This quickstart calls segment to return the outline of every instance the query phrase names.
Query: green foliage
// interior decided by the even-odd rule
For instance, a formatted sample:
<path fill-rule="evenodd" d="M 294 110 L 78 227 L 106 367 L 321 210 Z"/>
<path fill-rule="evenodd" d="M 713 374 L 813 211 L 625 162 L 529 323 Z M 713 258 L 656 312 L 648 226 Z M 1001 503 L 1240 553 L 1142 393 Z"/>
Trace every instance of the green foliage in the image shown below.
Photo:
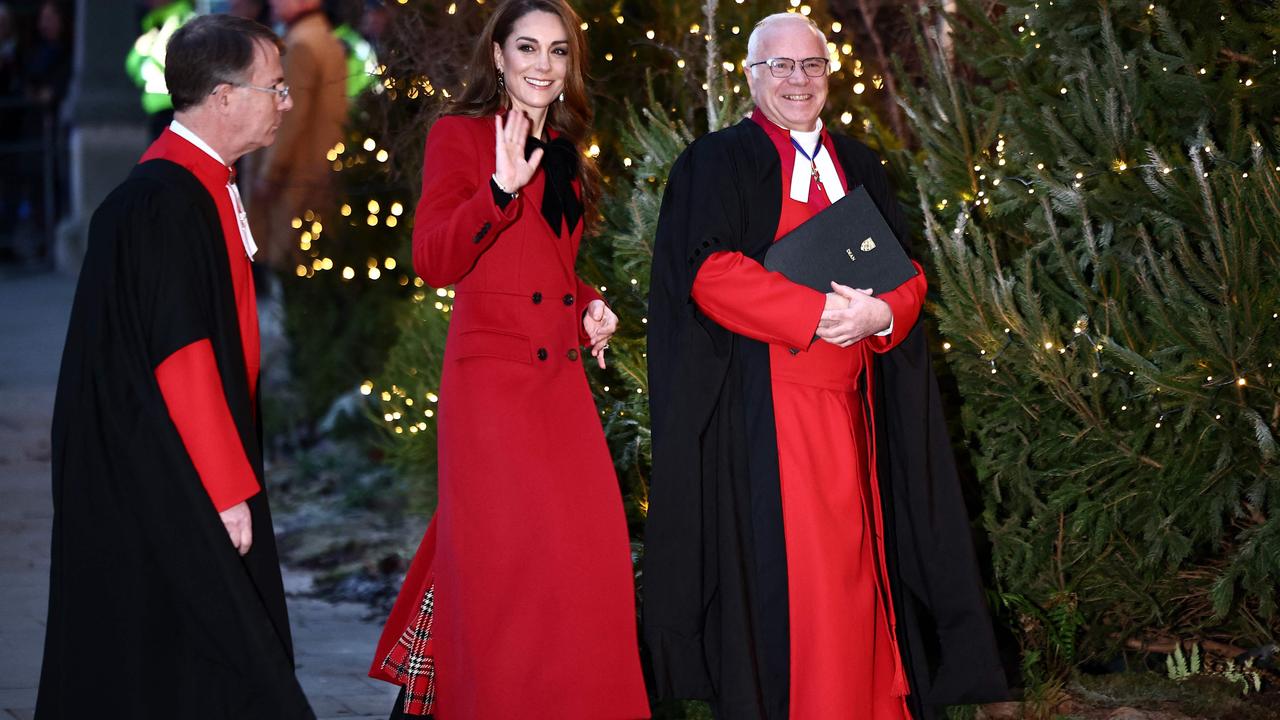
<path fill-rule="evenodd" d="M 336 399 L 379 370 L 398 333 L 397 318 L 414 284 L 408 260 L 408 221 L 413 207 L 412 193 L 394 173 L 390 155 L 370 133 L 371 118 L 388 110 L 385 95 L 367 94 L 360 99 L 339 147 L 330 153 L 338 199 L 330 209 L 317 208 L 295 222 L 298 241 L 297 267 L 281 276 L 286 331 L 290 347 L 289 360 L 296 392 L 301 397 L 302 423 L 308 425 L 319 419 Z"/>
<path fill-rule="evenodd" d="M 410 510 L 428 515 L 434 512 L 437 499 L 436 472 L 437 438 L 435 418 L 439 400 L 440 375 L 451 300 L 451 292 L 423 287 L 415 291 L 410 301 L 401 308 L 399 339 L 391 349 L 377 382 L 369 381 L 362 386 L 361 391 L 367 390 L 373 401 L 373 419 L 385 433 L 382 444 L 388 464 L 404 479 L 409 491 Z"/>
<path fill-rule="evenodd" d="M 1150 628 L 1250 642 L 1274 638 L 1280 625 L 1273 577 L 1280 566 L 1280 476 L 1276 436 L 1280 428 L 1280 240 L 1280 171 L 1270 130 L 1280 98 L 1273 25 L 1260 6 L 1179 0 L 1157 3 L 1120 0 L 1102 3 L 1010 3 L 997 21 L 968 1 L 951 21 L 954 58 L 927 32 L 919 40 L 927 61 L 923 85 L 904 100 L 922 148 L 913 168 L 939 302 L 934 306 L 964 402 L 962 417 L 985 493 L 984 521 L 992 537 L 998 579 L 1003 591 L 1046 609 L 1065 596 L 1078 601 L 1080 650 L 1062 654 L 1067 638 L 1046 634 L 1030 644 L 1065 664 Z"/>
<path fill-rule="evenodd" d="M 1223 677 L 1233 684 L 1241 686 L 1242 694 L 1247 695 L 1251 692 L 1260 692 L 1262 687 L 1261 673 L 1254 669 L 1254 662 L 1252 658 L 1237 666 L 1234 660 L 1228 660 L 1226 666 L 1222 672 Z"/>
<path fill-rule="evenodd" d="M 1049 712 L 1060 704 L 1064 697 L 1064 690 L 1077 659 L 1077 638 L 1083 619 L 1080 612 L 1077 598 L 1068 594 L 1059 594 L 1039 603 L 1024 595 L 1006 592 L 995 594 L 993 605 L 999 614 L 1007 616 L 1020 631 L 1019 636 L 1021 647 L 1021 672 L 1027 691 L 1025 699 L 1033 714 Z"/>
<path fill-rule="evenodd" d="M 1183 682 L 1201 674 L 1219 676 L 1231 684 L 1239 687 L 1242 695 L 1260 691 L 1262 686 L 1262 677 L 1260 672 L 1254 668 L 1254 658 L 1249 658 L 1238 664 L 1235 659 L 1229 658 L 1219 666 L 1211 668 L 1202 663 L 1200 647 L 1199 643 L 1192 643 L 1190 653 L 1183 652 L 1183 642 L 1178 642 L 1174 647 L 1173 652 L 1166 657 L 1166 673 L 1168 678 L 1176 682 Z"/>
<path fill-rule="evenodd" d="M 1193 644 L 1189 656 L 1183 652 L 1182 644 L 1175 644 L 1174 652 L 1166 657 L 1166 669 L 1168 678 L 1175 681 L 1182 681 L 1201 672 L 1202 668 L 1199 644 Z"/>

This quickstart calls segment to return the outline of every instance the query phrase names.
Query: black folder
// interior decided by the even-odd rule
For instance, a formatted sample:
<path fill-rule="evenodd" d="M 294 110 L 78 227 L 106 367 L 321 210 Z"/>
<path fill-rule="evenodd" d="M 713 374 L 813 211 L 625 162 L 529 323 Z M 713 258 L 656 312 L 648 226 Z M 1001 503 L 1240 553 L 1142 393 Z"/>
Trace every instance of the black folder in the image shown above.
<path fill-rule="evenodd" d="M 918 274 L 905 251 L 863 186 L 859 186 L 835 203 L 776 241 L 766 254 L 763 264 L 767 269 L 781 273 L 794 282 L 825 292 L 832 292 L 831 281 L 856 289 L 869 288 L 877 295 L 894 289 Z"/>

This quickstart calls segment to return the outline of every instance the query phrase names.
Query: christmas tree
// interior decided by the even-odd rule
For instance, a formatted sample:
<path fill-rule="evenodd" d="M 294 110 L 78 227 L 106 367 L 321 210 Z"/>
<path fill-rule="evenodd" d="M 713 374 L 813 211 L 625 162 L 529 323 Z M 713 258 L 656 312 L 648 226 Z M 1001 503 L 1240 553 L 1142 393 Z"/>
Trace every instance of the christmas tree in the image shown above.
<path fill-rule="evenodd" d="M 923 216 L 945 355 L 963 397 L 963 423 L 980 480 L 1001 597 L 1021 617 L 1028 670 L 1052 673 L 1099 652 L 1161 639 L 1195 637 L 1246 647 L 1274 641 L 1278 630 L 1275 577 L 1280 568 L 1280 474 L 1276 439 L 1280 423 L 1280 170 L 1273 131 L 1280 92 L 1274 11 L 1264 4 L 1189 0 L 1078 2 L 1009 2 L 997 13 L 967 2 L 941 26 L 921 29 L 926 78 L 904 103 L 922 150 L 914 159 L 912 198 Z"/>

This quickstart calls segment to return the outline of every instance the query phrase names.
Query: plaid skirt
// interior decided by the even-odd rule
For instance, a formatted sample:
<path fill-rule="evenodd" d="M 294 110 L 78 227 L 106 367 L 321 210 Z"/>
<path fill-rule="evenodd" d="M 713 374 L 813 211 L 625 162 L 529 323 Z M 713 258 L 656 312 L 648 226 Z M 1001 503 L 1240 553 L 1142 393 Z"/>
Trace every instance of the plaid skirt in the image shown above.
<path fill-rule="evenodd" d="M 401 685 L 403 701 L 400 711 L 405 715 L 427 716 L 433 711 L 435 696 L 435 675 L 434 658 L 431 652 L 432 626 L 434 611 L 434 583 L 431 583 L 424 594 L 419 611 L 413 622 L 408 626 L 382 662 L 382 668 L 392 674 L 396 683 Z"/>

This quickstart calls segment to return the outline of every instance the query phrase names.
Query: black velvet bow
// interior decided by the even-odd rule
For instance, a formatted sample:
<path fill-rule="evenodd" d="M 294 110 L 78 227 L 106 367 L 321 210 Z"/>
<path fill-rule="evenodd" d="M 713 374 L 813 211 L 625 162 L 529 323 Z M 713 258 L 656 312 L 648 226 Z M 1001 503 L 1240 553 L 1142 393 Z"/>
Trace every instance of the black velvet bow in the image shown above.
<path fill-rule="evenodd" d="M 577 148 L 565 136 L 561 136 L 545 143 L 531 136 L 526 142 L 526 158 L 536 149 L 541 148 L 544 152 L 541 162 L 546 178 L 541 208 L 543 217 L 556 234 L 560 234 L 563 222 L 567 224 L 569 234 L 573 233 L 583 214 L 583 205 L 573 190 L 572 181 L 578 172 L 579 158 Z"/>

